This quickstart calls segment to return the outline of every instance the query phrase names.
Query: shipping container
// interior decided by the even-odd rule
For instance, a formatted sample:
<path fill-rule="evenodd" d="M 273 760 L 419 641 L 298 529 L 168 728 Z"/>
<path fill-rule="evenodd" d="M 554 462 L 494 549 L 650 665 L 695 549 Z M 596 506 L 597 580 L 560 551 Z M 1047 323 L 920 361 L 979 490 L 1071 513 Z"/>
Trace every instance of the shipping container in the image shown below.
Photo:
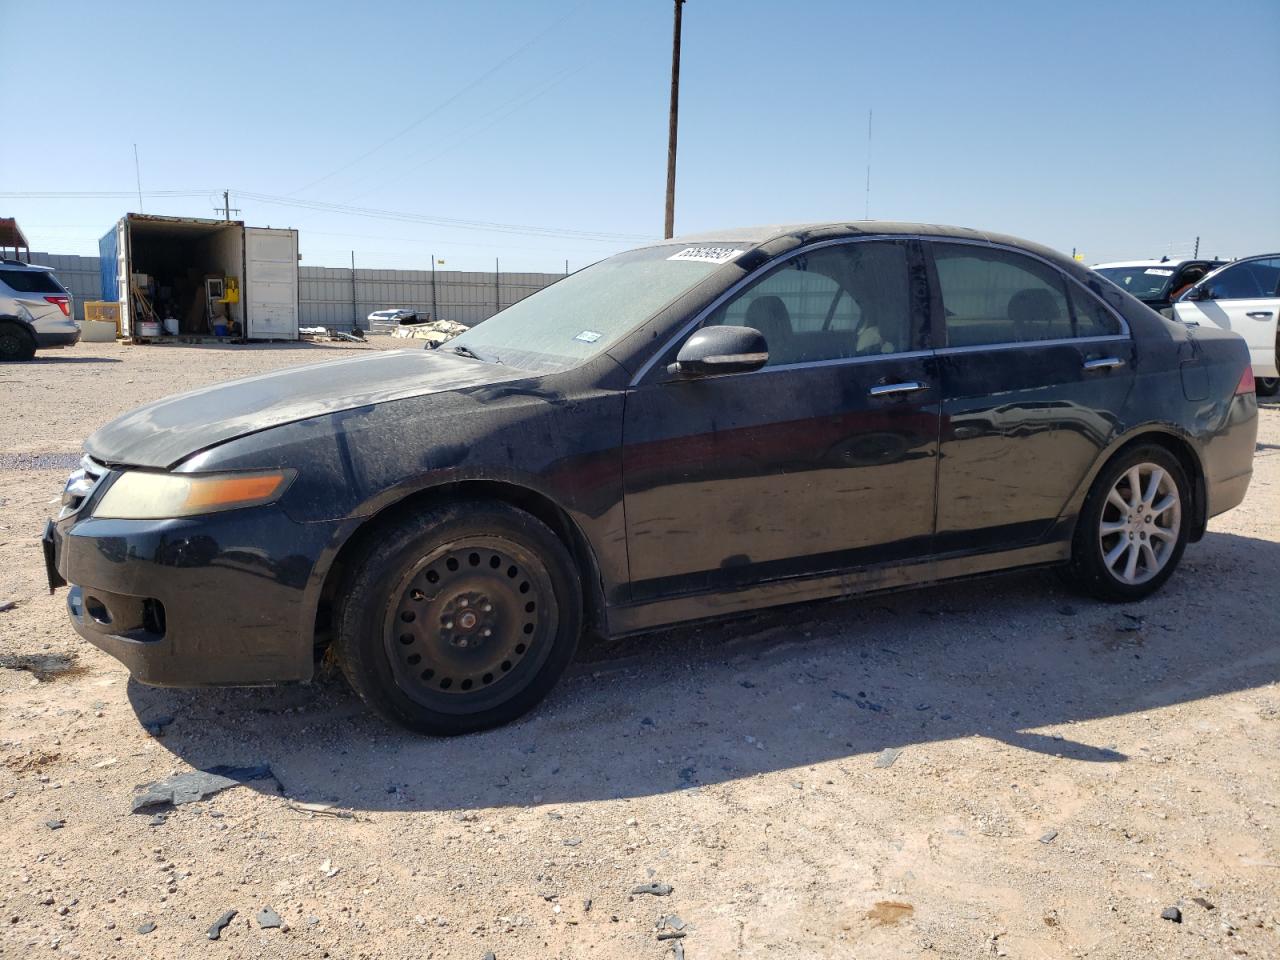
<path fill-rule="evenodd" d="M 298 231 L 291 229 L 247 227 L 244 222 L 128 213 L 99 241 L 102 299 L 120 302 L 120 334 L 136 339 L 156 336 L 156 326 L 166 335 L 222 335 L 259 340 L 298 340 Z"/>

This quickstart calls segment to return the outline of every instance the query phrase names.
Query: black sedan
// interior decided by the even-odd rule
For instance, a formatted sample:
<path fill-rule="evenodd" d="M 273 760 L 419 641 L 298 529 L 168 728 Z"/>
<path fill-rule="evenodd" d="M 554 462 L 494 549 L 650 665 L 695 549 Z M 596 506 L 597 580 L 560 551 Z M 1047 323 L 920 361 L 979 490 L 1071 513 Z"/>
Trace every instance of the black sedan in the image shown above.
<path fill-rule="evenodd" d="M 381 714 L 422 732 L 451 735 L 499 724 L 528 711 L 556 682 L 585 630 L 613 636 L 794 602 L 892 589 L 1018 567 L 1057 566 L 1080 588 L 1104 600 L 1134 601 L 1161 587 L 1211 517 L 1241 503 L 1250 480 L 1258 413 L 1246 347 L 1233 333 L 1169 322 L 1081 265 L 1044 247 L 975 230 L 867 222 L 729 231 L 657 244 L 609 258 L 527 298 L 436 351 L 388 351 L 241 380 L 161 401 L 127 414 L 93 434 L 44 538 L 50 585 L 72 584 L 67 603 L 77 632 L 125 663 L 139 681 L 170 686 L 309 681 L 320 649 L 331 644 L 352 687 Z"/>

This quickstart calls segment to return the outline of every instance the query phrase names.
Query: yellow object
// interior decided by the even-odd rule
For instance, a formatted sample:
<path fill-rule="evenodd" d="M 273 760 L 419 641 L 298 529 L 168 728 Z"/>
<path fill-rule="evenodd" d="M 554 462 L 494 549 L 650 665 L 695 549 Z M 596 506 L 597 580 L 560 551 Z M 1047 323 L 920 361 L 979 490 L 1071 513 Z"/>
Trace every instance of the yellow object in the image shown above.
<path fill-rule="evenodd" d="M 1084 254 L 1080 253 L 1076 253 L 1074 257 L 1075 261 L 1082 262 L 1086 259 L 1085 258 Z"/>
<path fill-rule="evenodd" d="M 115 301 L 85 301 L 83 305 L 84 309 L 84 317 L 86 321 L 103 322 L 109 322 L 115 326 L 117 335 L 120 331 L 120 303 Z"/>
<path fill-rule="evenodd" d="M 240 300 L 240 291 L 238 277 L 226 277 L 224 283 L 224 296 L 220 302 L 229 303 L 238 303 Z"/>

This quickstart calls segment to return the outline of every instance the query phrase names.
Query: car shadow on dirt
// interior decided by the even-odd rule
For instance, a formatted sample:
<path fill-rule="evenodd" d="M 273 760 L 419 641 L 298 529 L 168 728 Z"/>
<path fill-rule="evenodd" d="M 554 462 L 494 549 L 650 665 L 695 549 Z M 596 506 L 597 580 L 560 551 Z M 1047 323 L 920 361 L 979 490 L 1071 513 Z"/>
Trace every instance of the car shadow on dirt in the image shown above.
<path fill-rule="evenodd" d="M 1272 576 L 1280 560 L 1280 543 L 1214 532 L 1188 551 L 1181 570 L 1159 594 L 1140 604 L 1113 606 L 1074 596 L 1049 571 L 1027 572 L 882 596 L 770 611 L 757 617 L 590 645 L 549 700 L 531 715 L 504 728 L 454 739 L 421 738 L 377 720 L 332 673 L 307 687 L 188 691 L 129 686 L 129 697 L 141 723 L 172 716 L 160 743 L 192 767 L 269 763 L 286 797 L 360 810 L 442 810 L 574 802 L 660 794 L 834 760 L 888 777 L 886 750 L 900 750 L 893 765 L 912 765 L 912 745 L 973 736 L 1082 763 L 1123 763 L 1147 750 L 1143 743 L 1092 743 L 1071 729 L 1076 721 L 1144 711 L 1269 684 L 1280 679 L 1280 650 L 1274 642 L 1275 596 Z M 273 781 L 253 781 L 248 788 L 275 792 Z"/>

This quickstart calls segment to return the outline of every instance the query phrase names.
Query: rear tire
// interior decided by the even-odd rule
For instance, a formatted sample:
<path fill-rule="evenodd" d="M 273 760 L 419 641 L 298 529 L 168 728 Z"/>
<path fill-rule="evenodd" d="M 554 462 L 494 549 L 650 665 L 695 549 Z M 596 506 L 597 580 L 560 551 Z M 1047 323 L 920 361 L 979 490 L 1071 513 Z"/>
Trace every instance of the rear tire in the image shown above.
<path fill-rule="evenodd" d="M 567 548 L 547 526 L 524 512 L 501 502 L 457 502 L 430 507 L 377 530 L 365 539 L 348 566 L 353 571 L 338 605 L 334 645 L 338 661 L 354 691 L 380 715 L 420 733 L 444 736 L 462 734 L 505 724 L 527 712 L 549 692 L 572 659 L 583 627 L 582 587 Z"/>
<path fill-rule="evenodd" d="M 14 322 L 0 323 L 0 362 L 25 361 L 33 358 L 36 351 L 36 344 L 34 338 L 24 329 Z"/>
<path fill-rule="evenodd" d="M 1159 589 L 1177 568 L 1186 545 L 1190 528 L 1190 485 L 1181 463 L 1163 446 L 1142 445 L 1124 452 L 1106 465 L 1097 477 L 1077 520 L 1067 578 L 1079 590 L 1109 602 L 1131 602 L 1143 599 Z"/>

